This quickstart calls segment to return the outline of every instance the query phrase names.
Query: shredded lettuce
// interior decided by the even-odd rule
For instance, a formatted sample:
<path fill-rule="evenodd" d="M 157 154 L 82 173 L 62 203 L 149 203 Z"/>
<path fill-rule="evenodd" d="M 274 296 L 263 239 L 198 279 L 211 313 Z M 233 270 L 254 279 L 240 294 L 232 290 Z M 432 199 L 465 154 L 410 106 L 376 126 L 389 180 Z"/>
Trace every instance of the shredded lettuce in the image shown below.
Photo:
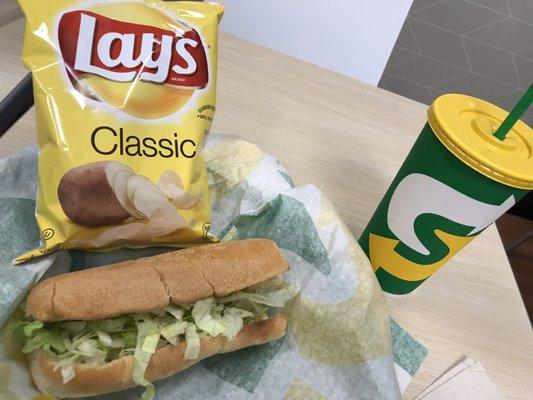
<path fill-rule="evenodd" d="M 40 348 L 42 348 L 50 352 L 64 352 L 66 349 L 60 336 L 55 330 L 50 330 L 40 329 L 31 333 L 36 332 L 38 333 L 29 339 L 26 343 L 23 348 L 23 353 L 29 353 Z"/>
<path fill-rule="evenodd" d="M 101 343 L 105 346 L 111 348 L 123 348 L 124 346 L 124 340 L 120 338 L 113 339 L 108 333 L 100 331 L 97 331 L 97 336 Z"/>
<path fill-rule="evenodd" d="M 183 318 L 184 314 L 184 310 L 181 308 L 175 305 L 170 305 L 166 307 L 163 310 L 171 314 L 175 319 L 180 320 Z"/>
<path fill-rule="evenodd" d="M 145 387 L 145 391 L 143 392 L 141 396 L 141 400 L 152 400 L 155 396 L 155 386 L 151 383 L 149 382 Z"/>
<path fill-rule="evenodd" d="M 196 325 L 192 323 L 188 323 L 185 332 L 186 348 L 184 354 L 184 360 L 193 360 L 198 358 L 200 350 L 200 338 L 198 334 Z"/>
<path fill-rule="evenodd" d="M 143 400 L 151 400 L 155 394 L 155 386 L 144 377 L 145 371 L 152 355 L 156 350 L 160 335 L 157 322 L 148 317 L 146 317 L 137 322 L 138 334 L 136 347 L 134 351 L 134 356 L 133 373 L 132 377 L 134 382 L 145 387 L 145 391 L 140 398 Z"/>
<path fill-rule="evenodd" d="M 124 343 L 124 347 L 128 348 L 135 347 L 137 340 L 137 333 L 134 329 L 129 331 L 125 331 L 121 333 L 121 339 L 122 339 Z"/>
<path fill-rule="evenodd" d="M 173 345 L 177 345 L 179 341 L 179 336 L 185 333 L 186 327 L 188 323 L 185 321 L 180 320 L 170 325 L 165 326 L 161 330 L 161 336 L 166 340 Z"/>
<path fill-rule="evenodd" d="M 34 320 L 36 321 L 29 322 L 21 327 L 22 329 L 23 334 L 27 337 L 31 337 L 34 331 L 36 331 L 42 328 L 43 328 L 44 325 L 42 321 Z"/>
<path fill-rule="evenodd" d="M 70 380 L 74 378 L 75 374 L 75 369 L 74 365 L 69 365 L 61 368 L 61 373 L 64 384 L 65 383 L 69 382 Z"/>
<path fill-rule="evenodd" d="M 120 332 L 124 330 L 125 325 L 132 322 L 128 317 L 121 317 L 117 318 L 111 318 L 89 322 L 86 330 L 93 331 L 101 331 L 109 333 L 116 332 Z"/>
<path fill-rule="evenodd" d="M 225 308 L 223 319 L 226 328 L 225 335 L 230 341 L 234 340 L 237 335 L 243 327 L 245 318 L 253 318 L 253 313 L 249 311 L 233 307 Z"/>
<path fill-rule="evenodd" d="M 288 285 L 273 291 L 253 292 L 242 291 L 234 293 L 217 300 L 221 303 L 229 303 L 241 300 L 248 300 L 254 303 L 258 303 L 272 307 L 283 307 L 287 301 L 294 297 L 300 289 L 296 286 Z"/>
<path fill-rule="evenodd" d="M 38 349 L 42 349 L 56 357 L 55 368 L 60 368 L 64 384 L 75 377 L 75 365 L 80 364 L 95 366 L 100 366 L 126 355 L 132 355 L 134 360 L 133 381 L 137 384 L 146 387 L 141 400 L 151 400 L 155 395 L 155 386 L 144 377 L 146 369 L 153 354 L 160 348 L 168 344 L 176 345 L 185 340 L 184 360 L 194 360 L 200 355 L 201 337 L 208 335 L 214 337 L 221 335 L 232 341 L 247 323 L 266 318 L 267 307 L 281 307 L 297 293 L 298 288 L 284 283 L 278 279 L 272 279 L 245 290 L 237 292 L 221 298 L 208 297 L 191 304 L 170 305 L 160 310 L 154 310 L 148 313 L 128 314 L 95 321 L 61 321 L 46 323 L 37 320 L 20 322 L 17 331 L 24 342 L 23 353 L 29 353 Z"/>
<path fill-rule="evenodd" d="M 60 329 L 70 333 L 76 334 L 82 332 L 87 324 L 87 322 L 83 321 L 64 321 L 66 322 L 61 322 L 59 325 Z"/>
<path fill-rule="evenodd" d="M 215 337 L 226 332 L 226 328 L 221 313 L 217 310 L 217 306 L 213 297 L 210 297 L 196 302 L 192 310 L 191 314 L 194 322 L 198 328 L 200 330 L 205 332 L 211 336 Z"/>

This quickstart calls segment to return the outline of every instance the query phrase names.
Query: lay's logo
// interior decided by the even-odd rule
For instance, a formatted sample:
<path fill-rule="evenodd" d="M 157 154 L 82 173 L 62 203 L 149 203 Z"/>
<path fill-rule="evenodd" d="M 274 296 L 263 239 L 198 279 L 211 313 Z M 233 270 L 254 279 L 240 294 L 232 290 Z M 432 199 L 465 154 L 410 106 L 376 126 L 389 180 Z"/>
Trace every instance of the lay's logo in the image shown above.
<path fill-rule="evenodd" d="M 79 82 L 87 73 L 117 82 L 141 81 L 169 85 L 185 89 L 196 89 L 205 87 L 208 82 L 208 65 L 205 49 L 199 34 L 196 30 L 178 21 L 165 24 L 169 29 L 122 21 L 104 16 L 88 10 L 78 10 L 64 13 L 59 22 L 58 31 L 58 39 L 61 52 L 69 77 L 74 82 Z"/>

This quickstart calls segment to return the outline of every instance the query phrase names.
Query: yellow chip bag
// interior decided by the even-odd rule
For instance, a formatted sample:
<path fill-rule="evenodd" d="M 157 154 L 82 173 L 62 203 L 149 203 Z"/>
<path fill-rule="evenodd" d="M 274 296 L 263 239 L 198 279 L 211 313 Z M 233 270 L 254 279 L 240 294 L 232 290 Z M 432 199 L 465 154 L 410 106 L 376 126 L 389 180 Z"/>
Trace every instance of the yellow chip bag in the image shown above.
<path fill-rule="evenodd" d="M 173 245 L 185 246 L 209 241 L 210 207 L 206 169 L 201 150 L 215 113 L 217 58 L 217 31 L 224 7 L 214 3 L 151 0 L 127 1 L 18 0 L 27 19 L 23 51 L 23 63 L 32 72 L 39 148 L 38 169 L 39 190 L 36 206 L 36 215 L 42 238 L 42 247 L 19 257 L 18 262 L 61 248 L 109 249 L 121 246 Z"/>

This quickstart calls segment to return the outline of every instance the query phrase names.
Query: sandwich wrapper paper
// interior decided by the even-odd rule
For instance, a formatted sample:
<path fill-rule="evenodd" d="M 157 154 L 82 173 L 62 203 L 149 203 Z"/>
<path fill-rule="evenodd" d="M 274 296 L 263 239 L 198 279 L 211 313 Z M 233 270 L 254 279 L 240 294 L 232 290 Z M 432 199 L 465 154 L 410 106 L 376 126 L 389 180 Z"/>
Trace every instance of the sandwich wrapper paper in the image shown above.
<path fill-rule="evenodd" d="M 285 308 L 290 320 L 287 336 L 267 344 L 209 358 L 178 374 L 155 383 L 159 400 L 196 399 L 306 399 L 397 400 L 427 354 L 427 350 L 390 318 L 386 303 L 368 260 L 354 238 L 320 190 L 310 185 L 295 187 L 288 173 L 273 156 L 265 153 L 252 144 L 234 136 L 211 134 L 206 144 L 205 156 L 209 172 L 213 214 L 211 232 L 226 241 L 256 237 L 268 238 L 276 242 L 291 266 L 291 271 L 284 275 L 285 279 L 300 286 L 302 293 Z M 39 245 L 39 233 L 34 216 L 36 189 L 36 148 L 27 148 L 0 162 L 0 325 L 4 327 L 0 339 L 0 399 L 32 399 L 39 394 L 32 384 L 24 359 L 10 334 L 10 325 L 23 315 L 21 305 L 33 285 L 44 276 L 146 256 L 170 250 L 161 248 L 123 249 L 105 253 L 77 251 L 60 251 L 15 267 L 10 264 L 14 256 Z M 136 388 L 121 392 L 97 397 L 97 399 L 138 399 L 142 389 Z"/>
<path fill-rule="evenodd" d="M 439 378 L 413 400 L 505 400 L 505 397 L 499 392 L 486 373 L 481 363 L 470 358 L 466 358 L 460 362 Z"/>

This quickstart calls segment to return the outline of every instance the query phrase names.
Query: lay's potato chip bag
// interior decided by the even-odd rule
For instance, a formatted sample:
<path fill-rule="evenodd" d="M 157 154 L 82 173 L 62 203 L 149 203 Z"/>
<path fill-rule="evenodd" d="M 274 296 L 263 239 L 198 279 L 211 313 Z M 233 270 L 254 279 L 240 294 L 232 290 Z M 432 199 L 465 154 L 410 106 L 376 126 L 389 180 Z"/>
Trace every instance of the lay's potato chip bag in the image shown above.
<path fill-rule="evenodd" d="M 17 262 L 61 248 L 109 249 L 121 246 L 171 245 L 184 246 L 209 241 L 210 207 L 207 178 L 202 148 L 215 112 L 217 60 L 217 31 L 224 7 L 214 3 L 151 0 L 127 1 L 18 0 L 26 16 L 26 29 L 23 50 L 23 63 L 32 72 L 37 121 L 39 189 L 36 207 L 36 215 L 42 238 L 42 247 L 18 258 Z"/>

